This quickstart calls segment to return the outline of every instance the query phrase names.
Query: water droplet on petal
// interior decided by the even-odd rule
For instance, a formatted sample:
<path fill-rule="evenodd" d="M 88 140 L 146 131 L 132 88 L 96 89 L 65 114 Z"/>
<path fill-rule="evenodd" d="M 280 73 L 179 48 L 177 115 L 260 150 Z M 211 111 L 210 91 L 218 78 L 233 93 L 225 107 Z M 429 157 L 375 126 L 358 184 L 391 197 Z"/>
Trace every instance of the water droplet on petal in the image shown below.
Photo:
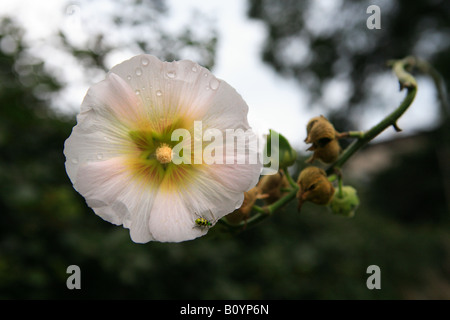
<path fill-rule="evenodd" d="M 142 69 L 140 68 L 136 68 L 135 72 L 137 76 L 141 76 L 142 74 Z"/>
<path fill-rule="evenodd" d="M 135 94 L 138 95 L 140 95 L 140 90 L 135 90 Z"/>
<path fill-rule="evenodd" d="M 100 160 L 104 159 L 103 158 L 103 154 L 102 153 L 98 153 L 97 155 L 97 159 Z"/>
<path fill-rule="evenodd" d="M 78 159 L 76 158 L 72 158 L 71 161 L 73 164 L 78 164 Z"/>
<path fill-rule="evenodd" d="M 171 78 L 171 79 L 175 78 L 176 74 L 174 71 L 171 71 L 167 72 L 167 77 Z"/>
<path fill-rule="evenodd" d="M 143 57 L 141 60 L 141 64 L 144 66 L 146 66 L 150 63 L 149 62 L 148 58 Z"/>
<path fill-rule="evenodd" d="M 161 90 L 157 90 L 156 93 L 156 95 L 160 97 L 161 95 L 162 97 L 162 91 Z"/>
<path fill-rule="evenodd" d="M 208 73 L 204 73 L 204 76 L 205 78 L 208 77 Z"/>
<path fill-rule="evenodd" d="M 194 72 L 198 72 L 196 71 L 198 70 L 196 66 L 193 66 L 191 70 Z"/>
<path fill-rule="evenodd" d="M 209 85 L 212 90 L 217 90 L 220 84 L 220 82 L 215 78 L 214 78 L 210 81 Z"/>
<path fill-rule="evenodd" d="M 129 80 L 131 80 L 132 76 L 131 78 L 131 75 L 128 75 L 127 78 Z"/>

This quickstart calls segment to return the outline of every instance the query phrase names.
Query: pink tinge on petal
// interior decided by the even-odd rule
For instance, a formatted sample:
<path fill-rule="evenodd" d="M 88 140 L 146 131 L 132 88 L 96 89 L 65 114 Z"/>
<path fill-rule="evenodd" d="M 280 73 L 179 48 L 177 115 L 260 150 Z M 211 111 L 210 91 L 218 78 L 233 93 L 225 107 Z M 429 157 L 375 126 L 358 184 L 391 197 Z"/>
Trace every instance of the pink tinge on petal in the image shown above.
<path fill-rule="evenodd" d="M 76 179 L 78 167 L 87 162 L 96 162 L 123 155 L 135 152 L 135 147 L 129 137 L 129 130 L 145 119 L 141 114 L 143 113 L 140 100 L 133 96 L 132 92 L 128 85 L 118 76 L 113 74 L 109 74 L 107 79 L 93 86 L 88 92 L 83 102 L 80 114 L 77 117 L 77 125 L 73 128 L 71 136 L 65 141 L 64 153 L 66 156 L 66 170 L 72 182 L 76 182 Z"/>
<path fill-rule="evenodd" d="M 184 60 L 171 62 L 163 62 L 151 55 L 143 54 L 134 57 L 112 68 L 111 72 L 118 75 L 129 85 L 133 92 L 137 93 L 136 97 L 140 99 L 150 117 L 158 119 L 162 117 L 167 117 L 172 118 L 175 116 L 188 118 L 192 120 L 200 120 L 208 111 L 222 81 L 215 78 L 210 71 L 194 62 L 188 60 Z"/>
<path fill-rule="evenodd" d="M 113 112 L 116 118 L 129 124 L 133 124 L 135 125 L 141 122 L 146 116 L 144 108 L 141 100 L 127 83 L 119 76 L 111 72 L 107 76 L 106 80 L 93 87 L 90 92 L 100 104 L 104 107 L 106 112 Z"/>
<path fill-rule="evenodd" d="M 89 89 L 84 99 L 81 107 L 81 111 L 77 118 L 79 126 L 86 127 L 85 121 L 90 121 L 95 120 L 92 124 L 96 125 L 100 127 L 111 126 L 119 127 L 123 126 L 127 127 L 138 124 L 145 119 L 145 111 L 143 107 L 141 99 L 138 98 L 130 86 L 121 78 L 117 75 L 110 72 L 104 80 L 96 84 Z M 90 128 L 84 128 L 87 130 Z"/>
<path fill-rule="evenodd" d="M 78 168 L 85 163 L 90 162 L 98 162 L 107 160 L 113 158 L 127 155 L 131 155 L 136 152 L 136 148 L 126 136 L 122 136 L 118 134 L 115 136 L 108 134 L 109 132 L 105 130 L 100 130 L 92 132 L 87 132 L 77 125 L 73 130 L 71 136 L 65 141 L 64 152 L 66 159 L 65 165 L 67 173 L 72 182 L 75 184 L 77 175 Z M 112 127 L 110 131 L 115 130 L 117 134 L 117 128 Z"/>
<path fill-rule="evenodd" d="M 87 203 L 94 211 L 98 215 L 106 221 L 129 228 L 132 240 L 139 243 L 144 243 L 153 240 L 148 228 L 148 221 L 155 194 L 157 189 L 153 188 L 149 185 L 144 185 L 129 175 L 123 159 L 119 158 L 114 158 L 104 161 L 87 163 L 79 167 L 77 181 L 74 186 L 77 191 L 85 197 Z"/>

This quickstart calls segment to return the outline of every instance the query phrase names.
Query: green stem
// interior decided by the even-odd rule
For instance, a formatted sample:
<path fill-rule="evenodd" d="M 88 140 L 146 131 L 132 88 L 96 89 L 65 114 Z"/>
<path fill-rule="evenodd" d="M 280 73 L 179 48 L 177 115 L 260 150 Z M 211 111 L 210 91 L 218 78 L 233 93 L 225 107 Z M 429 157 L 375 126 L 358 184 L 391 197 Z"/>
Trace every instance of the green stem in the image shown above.
<path fill-rule="evenodd" d="M 337 174 L 331 174 L 327 176 L 328 180 L 328 181 L 333 182 L 338 178 Z"/>
<path fill-rule="evenodd" d="M 257 212 L 245 221 L 242 221 L 238 224 L 230 224 L 222 220 L 229 228 L 234 229 L 240 229 L 250 227 L 264 220 L 270 216 L 275 212 L 295 198 L 298 190 L 298 186 L 297 188 L 293 188 L 290 192 L 275 202 L 270 205 L 267 205 L 262 207 L 255 205 L 251 208 Z"/>
<path fill-rule="evenodd" d="M 275 202 L 270 205 L 266 206 L 268 213 L 271 214 L 273 213 L 285 205 L 293 199 L 295 198 L 298 191 L 298 186 L 297 188 L 293 188 L 290 192 Z"/>
<path fill-rule="evenodd" d="M 265 207 L 261 207 L 257 205 L 253 205 L 252 207 L 252 211 L 253 210 L 259 213 L 259 214 L 268 215 L 269 213 Z"/>
<path fill-rule="evenodd" d="M 337 133 L 337 139 L 346 138 L 362 138 L 364 134 L 364 132 L 362 131 L 349 131 L 347 132 Z"/>
<path fill-rule="evenodd" d="M 359 135 L 359 138 L 353 142 L 350 146 L 348 146 L 335 162 L 327 170 L 327 174 L 331 174 L 337 169 L 341 168 L 344 163 L 358 150 L 390 126 L 393 126 L 396 131 L 402 130 L 397 125 L 397 121 L 409 107 L 415 98 L 417 91 L 417 84 L 413 76 L 406 72 L 405 68 L 411 66 L 412 60 L 409 56 L 407 58 L 393 62 L 391 62 L 394 72 L 399 80 L 401 89 L 406 88 L 407 90 L 407 94 L 401 104 L 392 113 L 387 116 L 380 122 L 369 130 Z"/>
<path fill-rule="evenodd" d="M 298 189 L 298 185 L 297 184 L 293 179 L 288 170 L 288 168 L 286 168 L 282 171 L 284 171 L 286 177 L 292 188 L 297 189 Z"/>

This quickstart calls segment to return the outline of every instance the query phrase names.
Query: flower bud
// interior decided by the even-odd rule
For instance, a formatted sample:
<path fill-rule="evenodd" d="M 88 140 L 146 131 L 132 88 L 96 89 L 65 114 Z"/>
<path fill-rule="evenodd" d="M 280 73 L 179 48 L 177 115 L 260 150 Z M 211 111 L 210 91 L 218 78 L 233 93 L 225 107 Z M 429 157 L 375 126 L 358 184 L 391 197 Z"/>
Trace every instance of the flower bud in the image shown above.
<path fill-rule="evenodd" d="M 330 141 L 323 147 L 311 147 L 307 150 L 313 150 L 314 152 L 312 156 L 305 162 L 309 163 L 313 163 L 312 162 L 317 159 L 320 160 L 325 163 L 331 163 L 337 160 L 338 157 L 341 151 L 341 148 L 337 139 L 334 139 Z"/>
<path fill-rule="evenodd" d="M 279 172 L 273 175 L 266 175 L 262 177 L 258 184 L 261 190 L 261 194 L 260 199 L 264 199 L 265 204 L 271 204 L 275 202 L 282 197 L 284 193 L 281 189 L 289 187 L 289 183 L 285 175 L 281 169 Z"/>
<path fill-rule="evenodd" d="M 331 140 L 335 139 L 336 132 L 334 127 L 328 120 L 328 119 L 321 115 L 322 116 L 311 118 L 307 125 L 307 137 L 305 140 L 306 143 L 310 143 L 314 144 L 319 147 L 323 146 Z"/>
<path fill-rule="evenodd" d="M 244 199 L 243 203 L 240 208 L 227 215 L 225 218 L 230 224 L 237 224 L 249 218 L 252 208 L 256 201 L 260 197 L 261 193 L 261 189 L 259 186 L 255 186 L 255 187 L 244 193 Z"/>
<path fill-rule="evenodd" d="M 335 129 L 333 125 L 323 116 L 319 116 L 311 119 L 307 125 L 307 137 L 305 140 L 306 143 L 310 143 L 313 145 L 306 150 L 314 151 L 314 154 L 305 162 L 310 163 L 317 159 L 325 163 L 330 163 L 336 161 L 340 153 L 341 149 L 337 138 L 338 134 Z"/>
<path fill-rule="evenodd" d="M 317 167 L 312 166 L 306 168 L 302 170 L 298 178 L 299 190 L 297 193 L 298 203 L 299 212 L 304 202 L 309 201 L 315 204 L 321 205 L 325 205 L 329 203 L 332 198 L 334 194 L 334 187 L 328 179 L 324 170 Z"/>
<path fill-rule="evenodd" d="M 348 217 L 353 217 L 358 206 L 360 202 L 357 194 L 356 189 L 351 186 L 342 186 L 342 195 L 339 194 L 339 190 L 336 190 L 332 200 L 329 205 L 329 207 L 334 214 L 342 215 Z"/>

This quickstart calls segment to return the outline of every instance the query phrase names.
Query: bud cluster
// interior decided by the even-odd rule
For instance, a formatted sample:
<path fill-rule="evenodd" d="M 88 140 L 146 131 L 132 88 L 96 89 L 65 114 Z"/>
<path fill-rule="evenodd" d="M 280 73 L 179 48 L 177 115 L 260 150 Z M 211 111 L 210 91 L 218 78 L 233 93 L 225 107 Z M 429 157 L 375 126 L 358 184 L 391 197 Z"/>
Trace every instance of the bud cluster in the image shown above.
<path fill-rule="evenodd" d="M 318 205 L 327 205 L 333 213 L 349 217 L 353 217 L 359 204 L 359 200 L 356 191 L 353 187 L 339 185 L 336 190 L 328 178 L 324 170 L 314 166 L 308 166 L 300 172 L 297 182 L 299 189 L 297 195 L 299 212 L 304 202 L 308 201 Z M 306 150 L 313 151 L 313 155 L 305 162 L 312 163 L 317 160 L 327 164 L 335 162 L 338 158 L 341 151 L 341 148 L 338 140 L 345 135 L 341 134 L 335 130 L 334 126 L 328 119 L 322 116 L 311 118 L 306 127 L 307 135 L 305 142 L 312 145 Z"/>
<path fill-rule="evenodd" d="M 244 201 L 240 208 L 229 214 L 226 218 L 228 223 L 235 224 L 245 221 L 249 218 L 254 204 L 260 199 L 267 205 L 269 205 L 275 202 L 281 198 L 287 193 L 282 190 L 289 188 L 289 183 L 282 169 L 275 174 L 262 176 L 257 185 L 248 191 L 244 193 Z"/>
<path fill-rule="evenodd" d="M 273 174 L 266 174 L 262 176 L 255 187 L 244 193 L 244 201 L 240 208 L 226 216 L 226 220 L 229 224 L 236 225 L 248 219 L 257 200 L 261 200 L 267 206 L 275 203 L 289 193 L 292 188 L 285 174 L 288 167 L 292 166 L 295 162 L 297 158 L 297 153 L 290 145 L 287 139 L 282 135 L 271 129 L 266 137 L 266 143 L 263 155 L 268 159 L 264 159 L 264 163 L 270 164 L 271 167 L 278 167 L 278 171 L 272 171 Z M 278 141 L 273 145 L 272 140 Z"/>
<path fill-rule="evenodd" d="M 258 200 L 269 206 L 273 204 L 278 207 L 277 201 L 288 195 L 297 196 L 299 212 L 306 201 L 318 205 L 327 206 L 333 213 L 352 218 L 359 204 L 359 200 L 355 189 L 350 186 L 342 186 L 340 173 L 339 177 L 339 186 L 335 187 L 323 169 L 311 164 L 316 160 L 326 164 L 335 162 L 339 157 L 341 150 L 339 139 L 348 136 L 348 132 L 343 134 L 336 131 L 333 125 L 328 119 L 321 115 L 310 119 L 306 128 L 307 136 L 304 141 L 311 146 L 306 150 L 313 151 L 313 155 L 305 162 L 309 164 L 300 173 L 296 182 L 299 189 L 295 188 L 295 183 L 289 176 L 287 168 L 293 165 L 297 158 L 297 154 L 285 137 L 271 129 L 267 138 L 264 155 L 266 155 L 265 163 L 277 164 L 278 169 L 274 174 L 262 175 L 259 181 L 255 187 L 244 193 L 244 201 L 240 208 L 225 217 L 228 224 L 237 225 L 249 219 Z M 274 150 L 271 142 L 272 138 L 278 141 Z"/>

